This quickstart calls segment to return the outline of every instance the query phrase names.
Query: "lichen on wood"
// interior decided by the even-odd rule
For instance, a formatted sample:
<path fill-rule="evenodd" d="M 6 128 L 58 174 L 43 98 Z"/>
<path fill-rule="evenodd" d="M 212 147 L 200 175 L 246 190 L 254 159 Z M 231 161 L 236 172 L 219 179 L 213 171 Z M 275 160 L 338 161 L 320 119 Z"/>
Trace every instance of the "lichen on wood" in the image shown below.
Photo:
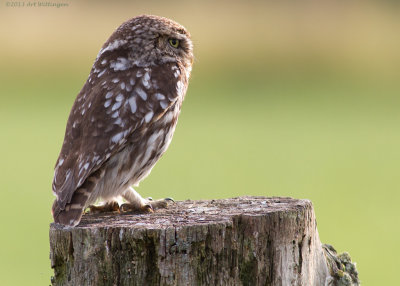
<path fill-rule="evenodd" d="M 331 276 L 326 286 L 359 286 L 360 282 L 358 278 L 358 272 L 356 268 L 356 264 L 351 261 L 350 255 L 346 252 L 338 254 L 332 245 L 324 244 L 323 247 L 329 271 Z"/>

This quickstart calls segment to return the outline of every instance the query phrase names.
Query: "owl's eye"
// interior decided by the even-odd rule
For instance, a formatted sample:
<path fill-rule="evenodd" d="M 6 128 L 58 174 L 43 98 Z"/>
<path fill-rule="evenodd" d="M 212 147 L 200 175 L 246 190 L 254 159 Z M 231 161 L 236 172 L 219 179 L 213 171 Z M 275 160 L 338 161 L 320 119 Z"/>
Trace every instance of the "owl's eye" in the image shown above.
<path fill-rule="evenodd" d="M 178 48 L 180 43 L 180 42 L 179 40 L 174 38 L 170 38 L 168 41 L 171 46 L 175 48 Z"/>

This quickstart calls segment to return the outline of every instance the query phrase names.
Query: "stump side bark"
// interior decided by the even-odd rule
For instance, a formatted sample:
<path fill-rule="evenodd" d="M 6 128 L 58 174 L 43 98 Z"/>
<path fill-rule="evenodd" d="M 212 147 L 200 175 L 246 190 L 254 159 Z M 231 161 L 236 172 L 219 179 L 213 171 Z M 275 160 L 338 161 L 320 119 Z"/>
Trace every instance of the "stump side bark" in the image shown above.
<path fill-rule="evenodd" d="M 59 225 L 50 224 L 50 251 L 51 265 L 54 270 L 53 285 L 295 285 L 324 285 L 330 276 L 318 234 L 314 212 L 310 201 L 287 198 L 239 197 L 240 198 L 206 201 L 183 201 L 170 205 L 167 209 L 157 210 L 152 214 L 125 214 L 85 215 L 79 225 L 74 228 L 64 228 Z"/>

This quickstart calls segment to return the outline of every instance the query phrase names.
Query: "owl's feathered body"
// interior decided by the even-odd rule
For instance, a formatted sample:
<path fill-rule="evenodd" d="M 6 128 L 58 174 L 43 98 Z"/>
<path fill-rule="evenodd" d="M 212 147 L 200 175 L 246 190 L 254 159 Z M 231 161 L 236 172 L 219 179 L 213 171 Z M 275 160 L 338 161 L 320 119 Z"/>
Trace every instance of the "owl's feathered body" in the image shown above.
<path fill-rule="evenodd" d="M 56 222 L 72 226 L 79 223 L 83 209 L 100 198 L 107 202 L 121 195 L 139 208 L 147 202 L 129 186 L 136 185 L 149 174 L 152 168 L 170 144 L 187 87 L 193 59 L 192 46 L 188 32 L 180 25 L 170 20 L 154 16 L 139 16 L 124 23 L 114 32 L 100 51 L 86 83 L 77 97 L 71 111 L 67 124 L 63 146 L 56 164 L 52 191 L 58 196 L 53 205 L 53 215 Z M 170 40 L 178 41 L 178 47 L 171 46 Z"/>

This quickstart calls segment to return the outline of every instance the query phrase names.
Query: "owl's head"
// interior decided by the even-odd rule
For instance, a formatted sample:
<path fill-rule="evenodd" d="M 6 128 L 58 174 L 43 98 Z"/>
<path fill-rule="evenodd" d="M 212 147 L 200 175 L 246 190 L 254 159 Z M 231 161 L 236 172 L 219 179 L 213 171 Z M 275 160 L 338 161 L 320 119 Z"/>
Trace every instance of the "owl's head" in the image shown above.
<path fill-rule="evenodd" d="M 129 69 L 134 66 L 145 67 L 165 64 L 174 61 L 190 72 L 193 60 L 193 48 L 190 35 L 184 27 L 177 23 L 169 19 L 156 16 L 142 15 L 127 21 L 120 26 L 111 36 L 103 46 L 98 55 L 95 65 L 107 62 L 114 71 Z"/>

